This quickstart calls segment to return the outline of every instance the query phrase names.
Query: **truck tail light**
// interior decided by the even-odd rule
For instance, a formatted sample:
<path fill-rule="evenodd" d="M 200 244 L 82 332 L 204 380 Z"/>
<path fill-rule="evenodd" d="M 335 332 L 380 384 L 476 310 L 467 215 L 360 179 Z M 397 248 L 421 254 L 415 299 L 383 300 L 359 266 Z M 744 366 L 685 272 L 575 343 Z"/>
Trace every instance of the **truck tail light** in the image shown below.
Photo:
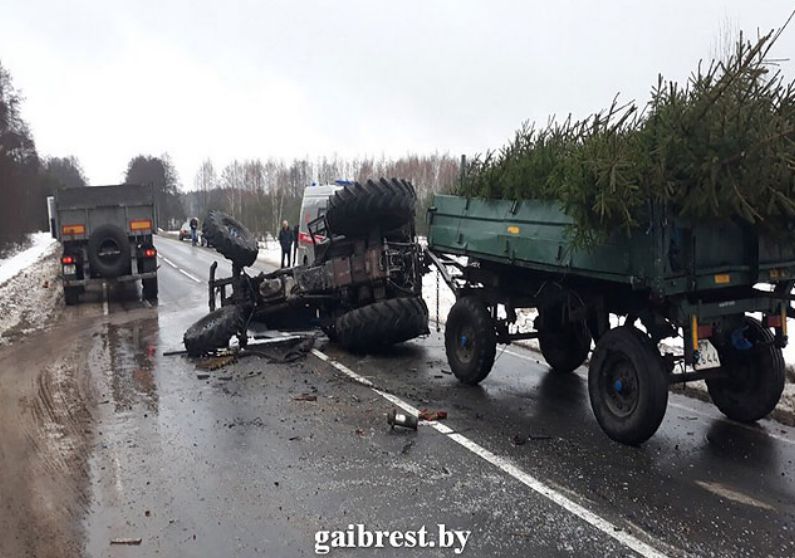
<path fill-rule="evenodd" d="M 131 231 L 147 231 L 152 229 L 152 221 L 148 219 L 142 219 L 140 220 L 133 220 L 129 222 L 129 226 Z"/>
<path fill-rule="evenodd" d="M 143 253 L 144 257 L 149 258 L 153 258 L 156 256 L 157 252 L 155 248 L 146 248 Z"/>
<path fill-rule="evenodd" d="M 73 224 L 69 225 L 62 225 L 62 235 L 80 235 L 85 234 L 86 230 L 85 225 L 81 224 Z"/>
<path fill-rule="evenodd" d="M 76 262 L 75 258 L 70 255 L 66 255 L 61 258 L 62 265 L 68 265 L 75 264 Z"/>

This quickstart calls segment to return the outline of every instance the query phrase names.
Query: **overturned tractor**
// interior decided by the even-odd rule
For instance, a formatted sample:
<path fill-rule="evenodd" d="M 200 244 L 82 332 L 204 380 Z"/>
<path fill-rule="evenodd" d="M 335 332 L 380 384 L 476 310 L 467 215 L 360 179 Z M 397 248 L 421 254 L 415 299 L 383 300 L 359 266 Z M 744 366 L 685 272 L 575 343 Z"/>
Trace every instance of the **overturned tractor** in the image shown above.
<path fill-rule="evenodd" d="M 264 323 L 268 329 L 293 330 L 319 327 L 332 339 L 348 350 L 360 352 L 399 343 L 428 333 L 428 311 L 421 294 L 422 276 L 422 250 L 416 240 L 414 225 L 417 193 L 408 181 L 383 179 L 346 186 L 329 197 L 325 213 L 307 224 L 308 235 L 314 248 L 314 260 L 305 265 L 252 276 L 244 270 L 257 259 L 258 246 L 255 238 L 240 222 L 220 212 L 211 211 L 205 220 L 203 233 L 213 247 L 233 263 L 232 277 L 220 279 L 215 278 L 217 263 L 210 269 L 209 294 L 210 313 L 191 326 L 183 337 L 188 355 L 199 356 L 227 347 L 231 338 L 237 336 L 242 347 L 246 345 L 248 325 L 252 322 Z"/>

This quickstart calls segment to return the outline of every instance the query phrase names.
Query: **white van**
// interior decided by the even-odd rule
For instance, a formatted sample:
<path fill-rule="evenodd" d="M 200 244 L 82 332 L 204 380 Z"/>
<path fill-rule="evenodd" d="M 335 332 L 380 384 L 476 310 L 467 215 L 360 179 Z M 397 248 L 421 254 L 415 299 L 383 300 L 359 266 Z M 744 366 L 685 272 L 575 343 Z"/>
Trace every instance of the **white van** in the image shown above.
<path fill-rule="evenodd" d="M 302 201 L 299 220 L 298 247 L 295 265 L 306 265 L 311 263 L 315 260 L 314 245 L 307 224 L 324 215 L 328 204 L 329 197 L 349 183 L 341 180 L 334 184 L 318 185 L 313 185 L 305 188 Z M 324 237 L 316 235 L 314 240 L 319 241 Z"/>

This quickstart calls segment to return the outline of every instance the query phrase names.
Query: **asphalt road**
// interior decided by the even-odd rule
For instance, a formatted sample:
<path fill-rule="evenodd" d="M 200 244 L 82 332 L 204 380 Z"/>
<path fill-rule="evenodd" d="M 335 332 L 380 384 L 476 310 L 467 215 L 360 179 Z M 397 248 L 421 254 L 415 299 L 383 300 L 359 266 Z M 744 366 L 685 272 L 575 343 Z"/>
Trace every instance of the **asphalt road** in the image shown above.
<path fill-rule="evenodd" d="M 160 237 L 160 301 L 154 306 L 141 302 L 135 291 L 93 293 L 83 305 L 68 309 L 59 324 L 38 338 L 0 352 L 0 380 L 4 388 L 13 369 L 17 381 L 0 396 L 4 409 L 0 457 L 3 504 L 0 528 L 7 538 L 0 548 L 32 556 L 313 556 L 316 532 L 363 524 L 370 530 L 418 530 L 425 525 L 435 539 L 438 524 L 470 532 L 464 556 L 795 556 L 795 430 L 766 420 L 752 427 L 727 421 L 709 404 L 672 393 L 667 417 L 656 436 L 639 449 L 611 442 L 598 427 L 589 408 L 584 369 L 566 376 L 550 372 L 538 354 L 514 346 L 500 353 L 491 375 L 478 388 L 465 388 L 449 374 L 439 332 L 378 355 L 355 357 L 320 339 L 317 352 L 294 364 L 272 364 L 252 357 L 207 374 L 183 356 L 163 356 L 164 351 L 181 348 L 182 331 L 207 311 L 206 277 L 211 261 L 219 261 L 219 276 L 230 268 L 214 251 Z M 384 414 L 399 407 L 447 410 L 445 422 L 422 424 L 417 432 L 389 430 Z M 452 556 L 454 550 L 437 548 L 331 549 L 331 556 Z M 303 393 L 317 395 L 317 401 L 295 401 Z M 126 537 L 141 544 L 110 544 Z"/>

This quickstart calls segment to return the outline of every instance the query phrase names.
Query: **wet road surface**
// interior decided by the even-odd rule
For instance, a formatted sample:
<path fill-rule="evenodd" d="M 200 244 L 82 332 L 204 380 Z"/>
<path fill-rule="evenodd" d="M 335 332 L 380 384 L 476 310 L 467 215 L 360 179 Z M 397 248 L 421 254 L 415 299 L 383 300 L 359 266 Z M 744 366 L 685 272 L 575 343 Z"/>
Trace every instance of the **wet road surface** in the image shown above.
<path fill-rule="evenodd" d="M 183 330 L 207 311 L 206 279 L 210 263 L 218 260 L 220 277 L 231 268 L 214 252 L 161 237 L 160 298 L 155 306 L 143 303 L 135 291 L 95 293 L 82 305 L 68 308 L 61 322 L 37 338 L 0 352 L 3 416 L 2 449 L 4 507 L 0 527 L 15 538 L 4 547 L 29 556 L 313 556 L 315 532 L 364 523 L 368 529 L 414 530 L 443 523 L 450 529 L 471 530 L 465 556 L 629 556 L 795 556 L 795 430 L 767 420 L 751 427 L 726 421 L 711 405 L 674 394 L 660 432 L 641 448 L 628 448 L 610 441 L 599 429 L 590 410 L 583 368 L 570 376 L 550 373 L 538 354 L 514 346 L 500 353 L 492 374 L 477 388 L 462 387 L 449 373 L 439 332 L 376 356 L 354 357 L 329 344 L 296 364 L 270 364 L 252 357 L 208 374 L 181 356 L 163 357 L 163 351 L 180 348 Z M 398 404 L 447 410 L 450 417 L 440 425 L 422 424 L 417 432 L 389 431 L 384 415 Z M 377 556 L 451 556 L 452 549 L 382 549 Z M 374 550 L 332 549 L 331 556 L 369 556 Z M 110 545 L 117 538 L 142 539 L 139 545 Z M 318 396 L 315 402 L 293 399 L 305 393 Z"/>

